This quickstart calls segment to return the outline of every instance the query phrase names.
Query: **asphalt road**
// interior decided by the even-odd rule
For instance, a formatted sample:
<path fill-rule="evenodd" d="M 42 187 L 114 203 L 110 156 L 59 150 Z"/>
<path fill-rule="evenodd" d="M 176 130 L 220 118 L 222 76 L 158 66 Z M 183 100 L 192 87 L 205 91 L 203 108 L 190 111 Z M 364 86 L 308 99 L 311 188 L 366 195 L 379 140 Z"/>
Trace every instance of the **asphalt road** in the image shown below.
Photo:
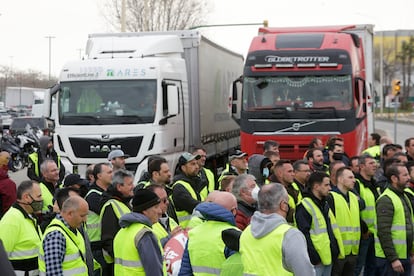
<path fill-rule="evenodd" d="M 22 181 L 26 180 L 30 180 L 29 179 L 27 176 L 27 168 L 25 168 L 16 172 L 13 172 L 9 171 L 9 176 L 18 186 Z"/>

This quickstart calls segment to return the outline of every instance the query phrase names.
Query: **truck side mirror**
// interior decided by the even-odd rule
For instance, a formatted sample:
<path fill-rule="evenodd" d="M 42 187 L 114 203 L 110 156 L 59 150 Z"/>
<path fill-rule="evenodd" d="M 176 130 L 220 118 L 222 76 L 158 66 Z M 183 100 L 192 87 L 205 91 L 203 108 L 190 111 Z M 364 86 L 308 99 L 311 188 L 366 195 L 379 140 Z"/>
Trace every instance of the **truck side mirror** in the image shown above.
<path fill-rule="evenodd" d="M 49 91 L 47 91 L 48 95 L 45 96 L 43 107 L 43 113 L 42 113 L 45 118 L 50 118 L 52 114 L 52 99 L 61 89 L 61 87 L 59 83 L 58 83 L 53 86 L 54 87 L 49 88 Z"/>
<path fill-rule="evenodd" d="M 243 79 L 243 76 L 240 76 L 240 77 L 233 81 L 232 86 L 232 99 L 233 101 L 237 101 L 238 99 L 238 94 L 237 83 L 241 83 Z"/>

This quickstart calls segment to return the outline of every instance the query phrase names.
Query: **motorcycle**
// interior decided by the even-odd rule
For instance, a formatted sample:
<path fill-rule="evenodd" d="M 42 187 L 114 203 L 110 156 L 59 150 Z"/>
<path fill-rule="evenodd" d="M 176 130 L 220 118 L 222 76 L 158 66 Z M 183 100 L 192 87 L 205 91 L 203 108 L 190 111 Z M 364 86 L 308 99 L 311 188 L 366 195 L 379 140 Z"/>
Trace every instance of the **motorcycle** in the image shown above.
<path fill-rule="evenodd" d="M 19 134 L 15 137 L 14 136 L 15 142 L 19 145 L 20 151 L 20 159 L 23 160 L 23 168 L 27 166 L 28 166 L 28 156 L 32 153 L 36 151 L 39 146 L 39 137 L 43 134 L 34 128 L 33 128 L 28 124 L 25 128 L 25 133 Z"/>
<path fill-rule="evenodd" d="M 2 151 L 6 151 L 10 154 L 11 158 L 9 164 L 9 169 L 13 171 L 14 172 L 24 168 L 24 161 L 22 157 L 21 156 L 21 150 L 18 144 L 12 136 L 8 135 L 3 135 L 1 139 L 1 143 L 0 148 Z"/>

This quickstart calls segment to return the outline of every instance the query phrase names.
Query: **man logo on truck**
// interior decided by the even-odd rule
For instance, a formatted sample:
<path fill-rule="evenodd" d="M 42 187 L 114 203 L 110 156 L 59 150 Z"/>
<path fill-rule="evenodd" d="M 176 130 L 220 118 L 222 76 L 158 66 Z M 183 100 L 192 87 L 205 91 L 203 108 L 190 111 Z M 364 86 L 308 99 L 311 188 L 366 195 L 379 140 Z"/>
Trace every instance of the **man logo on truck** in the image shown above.
<path fill-rule="evenodd" d="M 121 145 L 97 145 L 95 146 L 91 145 L 90 148 L 90 152 L 109 152 L 116 149 L 121 149 Z"/>

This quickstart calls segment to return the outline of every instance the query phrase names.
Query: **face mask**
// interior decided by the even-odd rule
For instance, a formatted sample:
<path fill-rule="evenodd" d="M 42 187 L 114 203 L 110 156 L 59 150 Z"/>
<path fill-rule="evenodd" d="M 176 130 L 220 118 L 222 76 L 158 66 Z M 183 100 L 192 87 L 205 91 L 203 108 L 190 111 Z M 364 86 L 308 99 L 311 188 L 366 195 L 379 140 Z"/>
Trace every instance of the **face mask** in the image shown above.
<path fill-rule="evenodd" d="M 43 206 L 43 200 L 38 201 L 33 199 L 33 198 L 29 193 L 29 195 L 32 200 L 33 201 L 29 204 L 32 208 L 34 212 L 38 212 L 42 210 Z"/>
<path fill-rule="evenodd" d="M 258 194 L 260 190 L 261 189 L 257 186 L 254 186 L 256 187 L 252 190 L 251 194 L 252 198 L 256 201 L 258 201 Z"/>
<path fill-rule="evenodd" d="M 267 178 L 269 175 L 269 168 L 265 167 L 263 170 L 263 177 Z"/>
<path fill-rule="evenodd" d="M 333 159 L 336 160 L 342 160 L 343 156 L 343 153 L 333 153 Z"/>

